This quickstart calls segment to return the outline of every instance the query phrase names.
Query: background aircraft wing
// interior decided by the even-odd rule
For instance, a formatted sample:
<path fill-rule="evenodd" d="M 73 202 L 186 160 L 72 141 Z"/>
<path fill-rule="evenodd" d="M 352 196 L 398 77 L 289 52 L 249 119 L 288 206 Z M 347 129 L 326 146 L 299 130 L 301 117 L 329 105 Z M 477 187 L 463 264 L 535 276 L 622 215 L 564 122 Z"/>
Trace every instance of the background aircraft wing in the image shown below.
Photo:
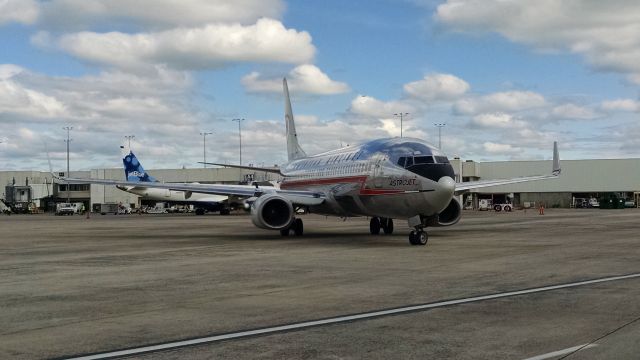
<path fill-rule="evenodd" d="M 557 142 L 554 142 L 553 159 L 552 171 L 551 174 L 545 175 L 531 176 L 508 179 L 501 179 L 477 181 L 470 182 L 456 183 L 455 192 L 460 193 L 470 190 L 475 189 L 493 186 L 510 184 L 557 178 L 561 174 L 561 170 Z"/>
<path fill-rule="evenodd" d="M 250 197 L 273 193 L 280 195 L 286 198 L 296 205 L 312 206 L 321 204 L 325 199 L 324 194 L 309 191 L 283 190 L 275 187 L 267 186 L 241 185 L 213 184 L 173 183 L 166 183 L 157 182 L 153 183 L 144 183 L 144 187 L 151 188 L 157 188 L 197 193 L 224 195 L 232 195 L 244 197 Z M 103 185 L 124 186 L 141 186 L 139 182 L 124 181 L 104 179 L 84 178 L 65 178 L 56 176 L 56 179 L 64 183 L 87 183 Z"/>
<path fill-rule="evenodd" d="M 558 177 L 558 175 L 543 175 L 539 176 L 523 177 L 517 178 L 480 181 L 457 183 L 455 188 L 455 192 L 459 193 L 474 189 L 500 185 L 512 184 L 540 180 L 549 179 L 553 179 Z"/>
<path fill-rule="evenodd" d="M 224 164 L 220 163 L 202 162 L 197 162 L 201 164 L 202 164 L 219 166 L 231 168 L 236 168 L 243 169 L 260 171 L 264 172 L 275 173 L 281 175 L 280 169 L 274 167 L 268 168 L 270 167 L 266 167 L 244 166 L 240 165 Z"/>

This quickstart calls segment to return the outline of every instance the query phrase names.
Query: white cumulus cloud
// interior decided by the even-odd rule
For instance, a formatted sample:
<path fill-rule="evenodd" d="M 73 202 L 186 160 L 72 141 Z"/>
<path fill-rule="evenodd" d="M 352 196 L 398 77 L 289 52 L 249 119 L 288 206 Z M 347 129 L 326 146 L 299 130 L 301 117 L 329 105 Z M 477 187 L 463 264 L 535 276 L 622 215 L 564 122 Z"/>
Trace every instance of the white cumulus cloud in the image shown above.
<path fill-rule="evenodd" d="M 522 152 L 522 148 L 515 147 L 509 144 L 503 143 L 487 142 L 483 142 L 483 148 L 487 153 L 495 155 L 497 154 L 504 155 L 511 155 L 518 154 Z"/>
<path fill-rule="evenodd" d="M 352 114 L 384 119 L 393 119 L 395 113 L 409 113 L 410 116 L 415 113 L 416 109 L 411 105 L 402 101 L 382 101 L 370 96 L 366 96 L 360 95 L 353 99 L 349 110 Z"/>
<path fill-rule="evenodd" d="M 442 100 L 452 100 L 458 98 L 468 91 L 470 87 L 467 82 L 451 74 L 432 74 L 424 77 L 423 79 L 409 83 L 404 85 L 404 90 L 409 96 L 427 101 Z"/>
<path fill-rule="evenodd" d="M 595 112 L 595 111 L 589 108 L 570 103 L 557 106 L 552 109 L 551 113 L 553 117 L 561 119 L 571 119 L 588 120 L 596 118 L 600 115 Z"/>
<path fill-rule="evenodd" d="M 20 72 L 15 72 L 18 69 L 23 70 L 17 67 L 9 65 L 2 65 L 0 68 L 0 83 L 0 120 L 11 115 L 23 115 L 31 117 L 44 118 L 49 118 L 62 116 L 66 114 L 66 108 L 65 104 L 56 98 L 37 90 L 25 86 L 14 80 L 13 77 Z M 10 76 L 12 69 L 14 73 Z"/>
<path fill-rule="evenodd" d="M 284 10 L 285 6 L 282 0 L 183 0 L 179 1 L 171 0 L 50 0 L 39 3 L 40 18 L 38 24 L 41 28 L 61 30 L 72 30 L 85 29 L 106 24 L 138 25 L 149 28 L 191 27 L 214 23 L 232 23 L 251 24 L 263 17 L 274 18 L 280 18 Z M 31 3 L 36 6 L 33 1 L 17 0 L 10 2 L 21 3 Z"/>
<path fill-rule="evenodd" d="M 304 64 L 298 66 L 289 72 L 286 77 L 289 89 L 296 92 L 302 93 L 322 95 L 327 95 L 344 93 L 350 91 L 349 86 L 345 83 L 330 79 L 328 75 L 321 71 L 317 66 L 309 64 Z M 241 82 L 248 92 L 267 93 L 282 93 L 282 78 L 263 78 L 259 72 L 252 72 L 242 78 Z"/>
<path fill-rule="evenodd" d="M 498 33 L 512 41 L 525 44 L 541 50 L 565 51 L 582 55 L 590 65 L 599 70 L 618 72 L 627 75 L 632 82 L 640 79 L 640 32 L 640 3 L 633 0 L 622 0 L 613 2 L 576 0 L 525 0 L 515 1 L 493 0 L 450 0 L 438 6 L 435 17 L 440 23 L 452 30 L 471 33 L 492 32 Z"/>
<path fill-rule="evenodd" d="M 612 111 L 619 111 L 636 112 L 640 111 L 640 102 L 632 99 L 618 99 L 614 100 L 602 101 L 602 109 Z"/>
<path fill-rule="evenodd" d="M 496 112 L 519 111 L 544 106 L 546 102 L 544 97 L 540 94 L 529 91 L 508 91 L 506 92 L 499 92 L 483 96 L 463 99 L 456 102 L 454 106 L 454 112 L 458 114 L 470 115 L 474 114 Z"/>
<path fill-rule="evenodd" d="M 472 125 L 477 127 L 496 128 L 522 128 L 526 126 L 526 123 L 523 121 L 515 119 L 513 115 L 505 113 L 491 113 L 487 114 L 480 114 L 473 117 L 471 121 Z"/>
<path fill-rule="evenodd" d="M 177 28 L 165 31 L 133 34 L 118 32 L 101 33 L 89 32 L 82 32 L 63 35 L 57 40 L 60 48 L 81 59 L 91 62 L 129 69 L 145 68 L 150 64 L 161 64 L 182 69 L 195 69 L 214 68 L 233 62 L 270 62 L 303 63 L 309 62 L 314 56 L 315 52 L 311 37 L 307 32 L 288 29 L 278 20 L 262 18 L 252 25 L 246 26 L 238 24 L 213 24 L 192 28 Z M 34 43 L 39 43 L 35 37 Z"/>
<path fill-rule="evenodd" d="M 32 0 L 0 0 L 0 25 L 13 22 L 28 24 L 32 24 L 37 20 L 39 13 L 38 3 Z"/>

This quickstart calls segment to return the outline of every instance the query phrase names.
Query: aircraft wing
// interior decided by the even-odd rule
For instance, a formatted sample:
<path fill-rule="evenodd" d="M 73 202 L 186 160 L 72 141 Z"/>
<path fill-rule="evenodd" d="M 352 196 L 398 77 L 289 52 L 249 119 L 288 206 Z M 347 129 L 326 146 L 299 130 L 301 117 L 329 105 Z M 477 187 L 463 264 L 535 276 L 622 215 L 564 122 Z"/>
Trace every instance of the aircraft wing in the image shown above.
<path fill-rule="evenodd" d="M 280 169 L 276 168 L 259 167 L 251 166 L 234 165 L 230 164 L 215 163 L 207 162 L 197 162 L 201 164 L 202 164 L 219 166 L 231 168 L 235 168 L 251 170 L 255 170 L 264 172 L 275 173 L 281 175 L 282 175 Z"/>
<path fill-rule="evenodd" d="M 557 146 L 557 142 L 554 142 L 553 159 L 553 165 L 551 174 L 545 175 L 531 176 L 508 179 L 504 179 L 486 180 L 470 182 L 456 183 L 455 191 L 457 194 L 465 192 L 469 190 L 493 186 L 511 184 L 533 181 L 558 178 L 561 174 L 561 170 L 558 150 Z"/>
<path fill-rule="evenodd" d="M 168 183 L 155 182 L 151 183 L 145 183 L 143 187 L 152 188 L 168 189 L 172 190 L 198 193 L 222 195 L 231 195 L 247 197 L 259 196 L 265 194 L 277 194 L 286 198 L 296 205 L 312 206 L 321 204 L 325 199 L 324 194 L 307 191 L 283 190 L 275 187 L 265 186 L 214 184 L 173 183 Z M 124 186 L 141 186 L 139 182 L 124 181 L 105 179 L 83 178 L 67 178 L 55 176 L 58 180 L 64 183 L 87 183 L 103 185 Z"/>

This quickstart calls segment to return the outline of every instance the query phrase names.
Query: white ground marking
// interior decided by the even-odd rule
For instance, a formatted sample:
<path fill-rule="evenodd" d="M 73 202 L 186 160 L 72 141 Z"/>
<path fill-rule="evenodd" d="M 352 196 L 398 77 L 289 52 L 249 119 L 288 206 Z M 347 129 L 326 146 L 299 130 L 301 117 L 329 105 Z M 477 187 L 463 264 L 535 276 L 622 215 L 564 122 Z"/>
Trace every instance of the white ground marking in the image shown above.
<path fill-rule="evenodd" d="M 323 319 L 276 326 L 265 328 L 222 334 L 160 344 L 81 356 L 69 359 L 81 360 L 105 359 L 159 351 L 195 345 L 268 334 L 301 329 L 319 326 L 373 318 L 412 312 L 442 307 L 502 298 L 581 286 L 606 282 L 636 278 L 640 277 L 640 272 L 626 275 L 595 279 L 571 283 L 562 284 L 494 294 L 438 302 L 425 304 L 402 307 Z"/>
<path fill-rule="evenodd" d="M 528 358 L 523 360 L 542 360 L 551 358 L 564 355 L 569 354 L 578 350 L 583 350 L 591 348 L 597 346 L 597 344 L 584 344 L 560 350 Z"/>

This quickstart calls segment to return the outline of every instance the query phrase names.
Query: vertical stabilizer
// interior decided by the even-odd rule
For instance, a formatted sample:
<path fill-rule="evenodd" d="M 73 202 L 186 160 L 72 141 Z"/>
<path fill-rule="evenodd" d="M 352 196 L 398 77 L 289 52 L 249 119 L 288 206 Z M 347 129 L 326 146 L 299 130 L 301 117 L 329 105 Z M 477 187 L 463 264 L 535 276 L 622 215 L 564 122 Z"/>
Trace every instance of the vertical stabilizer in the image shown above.
<path fill-rule="evenodd" d="M 146 173 L 142 166 L 134 154 L 131 152 L 123 158 L 123 161 L 126 181 L 137 182 L 158 182 L 155 178 Z"/>
<path fill-rule="evenodd" d="M 305 157 L 306 157 L 306 153 L 302 150 L 299 144 L 296 131 L 290 98 L 286 78 L 283 78 L 283 88 L 285 99 L 285 117 L 287 137 L 287 143 L 288 161 L 290 161 Z"/>

